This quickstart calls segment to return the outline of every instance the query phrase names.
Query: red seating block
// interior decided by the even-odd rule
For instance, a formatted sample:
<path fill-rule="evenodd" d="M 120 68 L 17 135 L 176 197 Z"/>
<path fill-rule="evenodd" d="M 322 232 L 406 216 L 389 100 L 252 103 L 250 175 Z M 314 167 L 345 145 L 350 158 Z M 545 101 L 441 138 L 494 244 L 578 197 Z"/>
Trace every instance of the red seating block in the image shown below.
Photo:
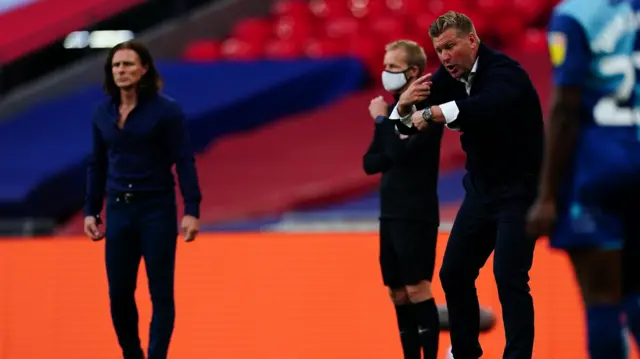
<path fill-rule="evenodd" d="M 237 60 L 249 60 L 256 59 L 262 57 L 263 53 L 263 48 L 256 43 L 243 40 L 235 38 L 229 38 L 222 43 L 221 48 L 221 54 L 224 58 L 228 59 Z"/>
<path fill-rule="evenodd" d="M 311 0 L 309 4 L 311 12 L 319 19 L 324 19 L 344 17 L 352 16 L 346 0 Z"/>
<path fill-rule="evenodd" d="M 202 39 L 198 40 L 188 43 L 183 52 L 183 58 L 189 61 L 206 62 L 216 60 L 220 58 L 220 45 L 217 41 L 209 39 Z"/>
<path fill-rule="evenodd" d="M 301 46 L 296 41 L 288 40 L 276 39 L 272 39 L 266 43 L 265 48 L 265 57 L 273 59 L 292 59 L 301 57 L 303 53 Z"/>
<path fill-rule="evenodd" d="M 300 0 L 281 0 L 276 2 L 273 6 L 271 10 L 272 14 L 277 17 L 289 16 L 298 19 L 308 19 L 312 15 L 310 10 L 309 5 L 306 1 Z"/>
<path fill-rule="evenodd" d="M 341 17 L 339 18 L 328 19 L 325 23 L 325 36 L 329 38 L 337 38 L 352 37 L 360 32 L 360 22 L 356 18 L 352 17 Z"/>
<path fill-rule="evenodd" d="M 344 42 L 332 39 L 322 38 L 324 39 L 310 39 L 305 43 L 304 48 L 304 52 L 307 57 L 312 58 L 324 58 L 338 56 L 344 54 L 346 51 L 346 46 L 344 46 Z"/>
<path fill-rule="evenodd" d="M 262 43 L 272 36 L 273 26 L 269 19 L 259 18 L 249 18 L 239 21 L 233 28 L 231 36 L 244 41 Z"/>
<path fill-rule="evenodd" d="M 281 16 L 274 23 L 274 27 L 273 32 L 276 38 L 286 40 L 292 39 L 300 42 L 315 35 L 315 22 L 301 19 L 290 16 Z"/>
<path fill-rule="evenodd" d="M 386 17 L 381 17 L 369 20 L 369 27 L 371 32 L 371 36 L 373 36 L 383 44 L 406 37 L 405 26 L 405 22 L 401 18 L 388 16 Z"/>

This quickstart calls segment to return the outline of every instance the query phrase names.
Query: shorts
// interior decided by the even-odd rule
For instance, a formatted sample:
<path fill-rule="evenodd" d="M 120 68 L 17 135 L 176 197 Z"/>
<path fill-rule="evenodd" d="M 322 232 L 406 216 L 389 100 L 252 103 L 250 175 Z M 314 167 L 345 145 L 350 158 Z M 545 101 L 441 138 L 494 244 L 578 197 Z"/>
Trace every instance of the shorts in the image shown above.
<path fill-rule="evenodd" d="M 622 249 L 628 239 L 640 240 L 640 227 L 637 223 L 637 215 L 640 211 L 640 190 L 637 184 L 640 180 L 640 146 L 635 136 L 631 139 L 625 137 L 626 132 L 619 129 L 604 129 L 586 127 L 580 135 L 569 174 L 562 185 L 557 204 L 557 218 L 556 227 L 550 237 L 550 245 L 555 248 L 566 249 L 592 248 L 605 249 Z"/>
<path fill-rule="evenodd" d="M 422 221 L 417 221 L 398 219 L 382 219 L 380 223 L 380 246 L 379 259 L 384 285 L 391 288 L 399 288 L 409 285 L 414 285 L 424 280 L 431 281 L 434 274 L 436 248 L 438 233 L 438 225 L 434 223 L 426 223 Z"/>
<path fill-rule="evenodd" d="M 586 249 L 619 250 L 631 244 L 627 241 L 640 241 L 640 222 L 637 217 L 640 212 L 640 196 L 637 190 L 630 190 L 625 194 L 612 196 L 610 200 L 602 201 L 599 193 L 591 197 L 586 191 L 582 193 L 567 191 L 557 204 L 557 219 L 556 226 L 550 237 L 550 245 L 554 248 L 569 250 L 576 249 Z"/>

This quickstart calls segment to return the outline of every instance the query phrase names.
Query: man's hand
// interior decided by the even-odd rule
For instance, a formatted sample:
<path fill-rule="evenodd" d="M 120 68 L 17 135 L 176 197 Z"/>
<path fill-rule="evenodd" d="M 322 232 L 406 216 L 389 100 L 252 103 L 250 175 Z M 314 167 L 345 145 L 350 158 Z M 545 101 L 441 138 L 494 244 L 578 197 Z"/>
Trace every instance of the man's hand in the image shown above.
<path fill-rule="evenodd" d="M 425 131 L 428 127 L 428 123 L 423 119 L 422 115 L 424 111 L 420 110 L 413 113 L 411 117 L 411 121 L 414 127 L 421 131 Z"/>
<path fill-rule="evenodd" d="M 383 96 L 379 96 L 371 100 L 369 107 L 370 114 L 373 119 L 375 119 L 379 116 L 388 117 L 388 105 L 386 101 L 384 100 Z"/>
<path fill-rule="evenodd" d="M 550 234 L 551 231 L 556 221 L 556 206 L 554 201 L 550 200 L 545 200 L 537 199 L 530 209 L 527 218 L 527 232 L 532 236 L 537 237 Z"/>
<path fill-rule="evenodd" d="M 408 115 L 411 111 L 411 106 L 416 104 L 424 100 L 429 96 L 432 83 L 430 80 L 432 75 L 430 73 L 420 77 L 413 82 L 408 87 L 400 96 L 398 102 L 398 111 L 399 115 L 404 116 Z"/>
<path fill-rule="evenodd" d="M 96 217 L 92 216 L 88 216 L 84 218 L 84 233 L 90 238 L 94 241 L 99 241 L 103 239 L 105 235 L 99 231 Z"/>
<path fill-rule="evenodd" d="M 189 215 L 185 215 L 182 221 L 181 226 L 184 236 L 184 241 L 189 242 L 194 241 L 199 231 L 199 220 L 195 217 Z"/>

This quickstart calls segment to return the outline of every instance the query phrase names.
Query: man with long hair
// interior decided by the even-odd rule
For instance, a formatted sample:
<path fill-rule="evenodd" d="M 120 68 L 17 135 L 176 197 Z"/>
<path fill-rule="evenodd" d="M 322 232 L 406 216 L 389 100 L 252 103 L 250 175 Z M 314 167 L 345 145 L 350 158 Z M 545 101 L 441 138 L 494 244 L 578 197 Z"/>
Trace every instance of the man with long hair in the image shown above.
<path fill-rule="evenodd" d="M 148 49 L 139 42 L 129 41 L 117 45 L 109 52 L 104 68 L 104 87 L 107 97 L 97 108 L 92 119 L 93 137 L 93 151 L 87 173 L 84 231 L 95 242 L 106 236 L 105 254 L 112 321 L 125 359 L 137 359 L 144 358 L 138 331 L 138 313 L 134 295 L 140 261 L 144 258 L 153 308 L 148 351 L 148 359 L 165 359 L 167 355 L 175 318 L 174 289 L 175 256 L 178 231 L 174 181 L 172 166 L 176 166 L 185 209 L 182 225 L 185 242 L 193 241 L 199 229 L 199 210 L 201 199 L 193 152 L 190 148 L 183 111 L 176 101 L 161 94 L 162 81 Z M 106 215 L 108 221 L 105 234 L 99 230 L 101 211 L 105 194 L 107 198 Z"/>

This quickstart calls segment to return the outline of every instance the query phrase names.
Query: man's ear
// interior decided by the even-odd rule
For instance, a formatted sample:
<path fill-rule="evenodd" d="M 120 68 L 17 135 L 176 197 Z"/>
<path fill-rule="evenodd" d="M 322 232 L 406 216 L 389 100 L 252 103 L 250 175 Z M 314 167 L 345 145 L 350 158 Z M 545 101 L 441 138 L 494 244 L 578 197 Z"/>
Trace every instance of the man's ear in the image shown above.
<path fill-rule="evenodd" d="M 419 68 L 416 66 L 411 66 L 406 73 L 407 78 L 414 79 L 418 78 L 421 75 L 420 72 Z"/>
<path fill-rule="evenodd" d="M 473 50 L 474 49 L 478 46 L 478 44 L 479 40 L 477 36 L 477 35 L 472 32 L 468 34 L 468 40 Z"/>

